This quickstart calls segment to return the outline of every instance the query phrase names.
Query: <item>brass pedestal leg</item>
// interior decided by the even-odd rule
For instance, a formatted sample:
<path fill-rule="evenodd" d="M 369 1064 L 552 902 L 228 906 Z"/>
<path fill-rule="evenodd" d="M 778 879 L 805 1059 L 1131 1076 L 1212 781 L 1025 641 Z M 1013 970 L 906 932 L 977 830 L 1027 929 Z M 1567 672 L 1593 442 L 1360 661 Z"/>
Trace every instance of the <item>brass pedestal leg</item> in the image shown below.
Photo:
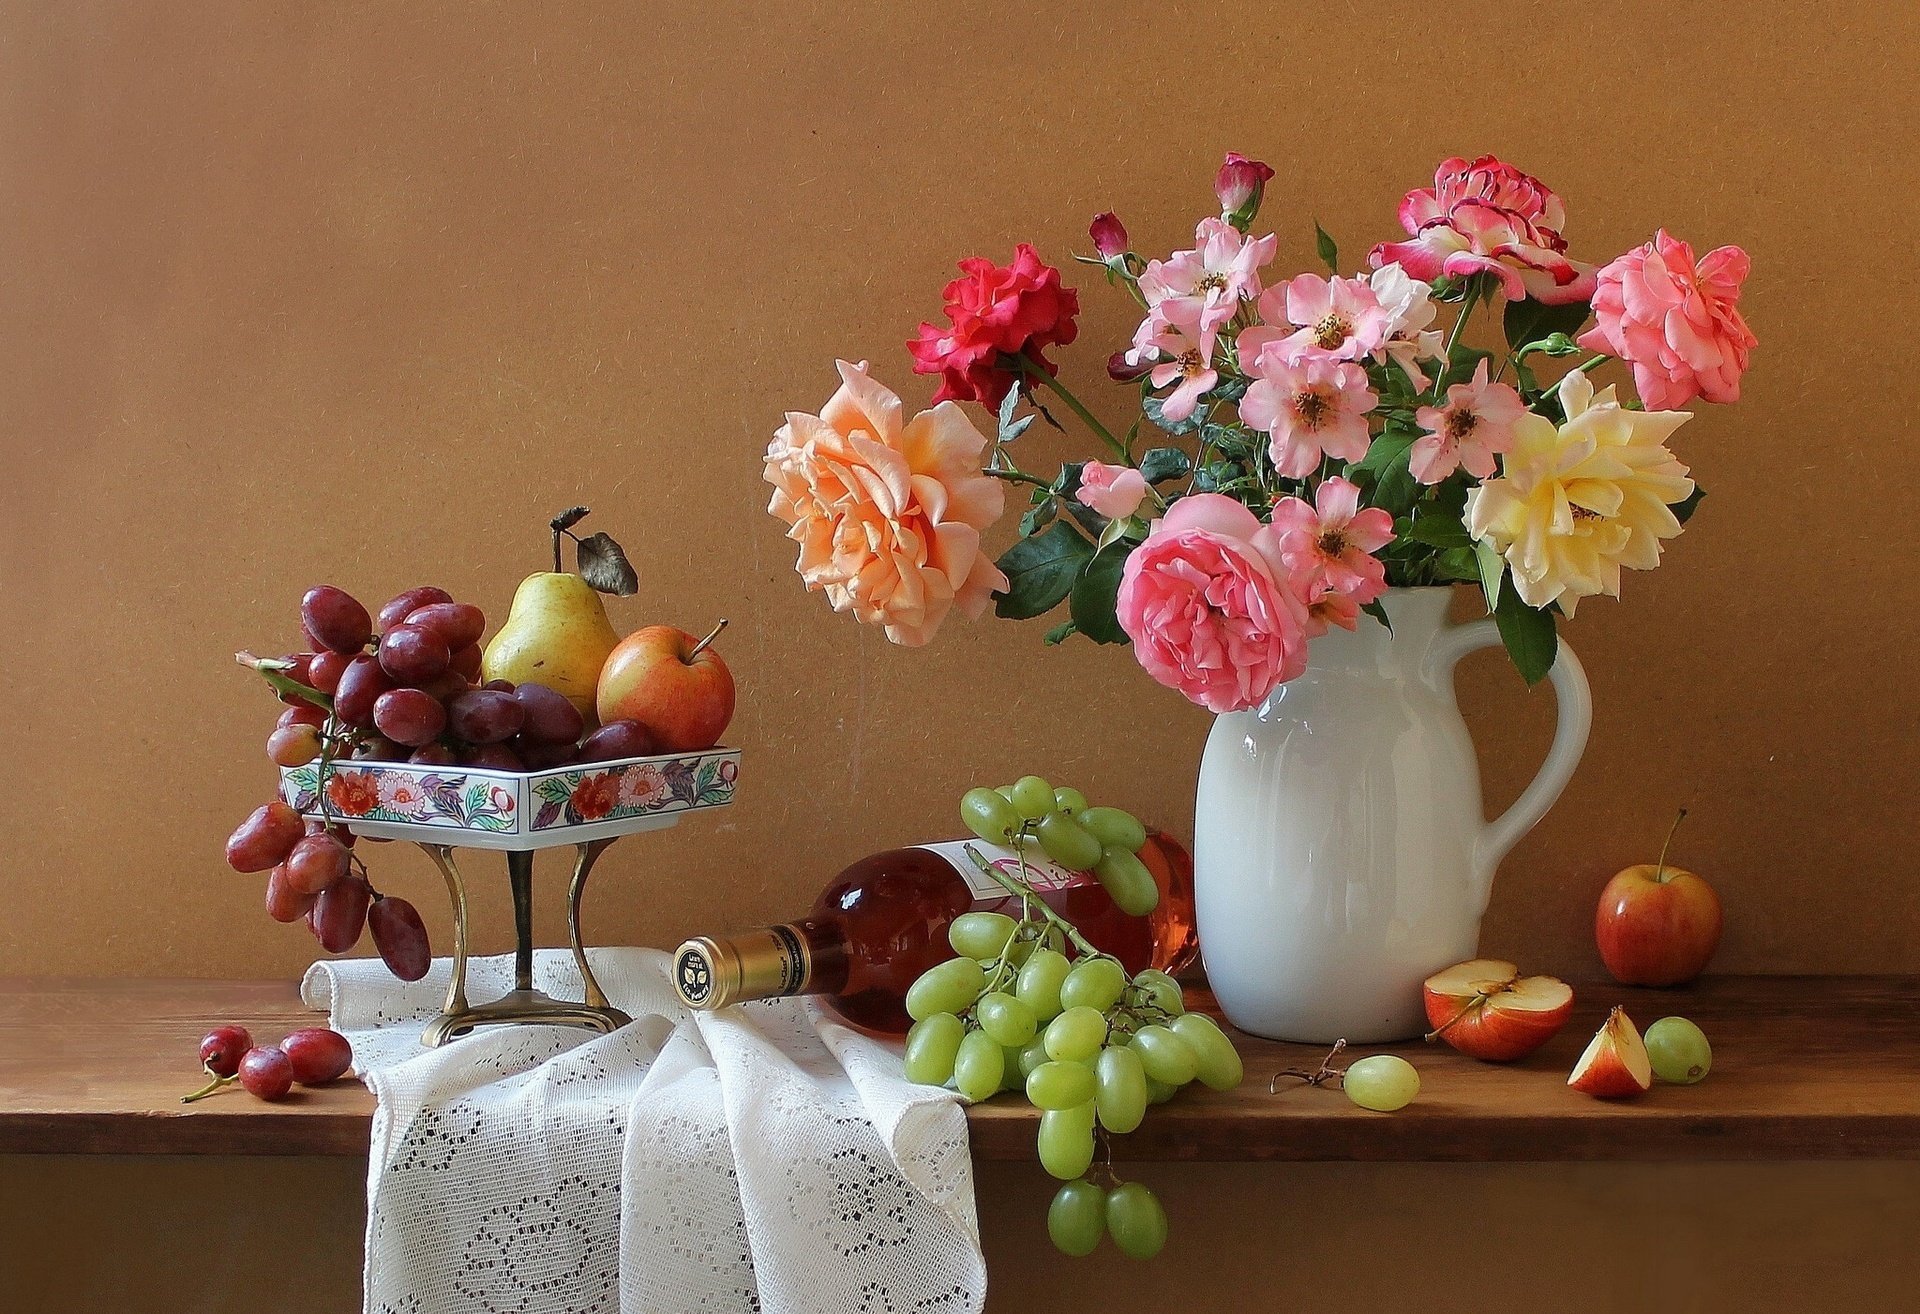
<path fill-rule="evenodd" d="M 473 1006 L 466 997 L 468 941 L 466 892 L 450 846 L 421 844 L 445 879 L 454 911 L 455 939 L 453 973 L 441 1014 L 422 1035 L 423 1044 L 433 1047 L 482 1025 L 510 1023 L 539 1023 L 581 1026 L 607 1033 L 632 1020 L 622 1011 L 612 1007 L 588 964 L 580 929 L 580 908 L 586 879 L 601 853 L 614 842 L 610 838 L 579 844 L 569 895 L 568 918 L 571 948 L 585 985 L 586 1002 L 559 1001 L 532 986 L 533 931 L 532 926 L 533 851 L 508 851 L 507 861 L 516 932 L 514 989 L 488 1004 Z"/>

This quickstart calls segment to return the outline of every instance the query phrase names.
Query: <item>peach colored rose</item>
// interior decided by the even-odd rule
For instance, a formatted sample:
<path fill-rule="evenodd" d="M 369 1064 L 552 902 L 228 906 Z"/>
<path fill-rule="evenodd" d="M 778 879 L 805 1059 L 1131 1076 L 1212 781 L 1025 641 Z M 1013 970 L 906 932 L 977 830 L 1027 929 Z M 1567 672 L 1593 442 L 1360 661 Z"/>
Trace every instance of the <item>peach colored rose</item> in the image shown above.
<path fill-rule="evenodd" d="M 1738 401 L 1741 379 L 1757 341 L 1737 308 L 1750 263 L 1747 253 L 1737 245 L 1717 248 L 1696 261 L 1690 245 L 1660 230 L 1654 240 L 1617 258 L 1600 271 L 1593 307 L 1598 325 L 1577 339 L 1588 350 L 1612 353 L 1632 364 L 1636 388 L 1648 409 L 1673 411 L 1699 397 L 1718 404 Z"/>
<path fill-rule="evenodd" d="M 766 451 L 765 476 L 775 489 L 768 510 L 791 526 L 788 536 L 799 544 L 798 570 L 810 590 L 823 590 L 836 611 L 850 611 L 863 623 L 881 624 L 890 640 L 909 647 L 927 643 L 952 608 L 976 618 L 1008 580 L 982 549 L 982 534 L 1004 513 L 1005 493 L 999 482 L 980 472 L 987 441 L 954 402 L 944 402 L 903 422 L 901 398 L 868 376 L 866 366 L 836 362 L 843 384 L 817 416 L 791 412 Z"/>

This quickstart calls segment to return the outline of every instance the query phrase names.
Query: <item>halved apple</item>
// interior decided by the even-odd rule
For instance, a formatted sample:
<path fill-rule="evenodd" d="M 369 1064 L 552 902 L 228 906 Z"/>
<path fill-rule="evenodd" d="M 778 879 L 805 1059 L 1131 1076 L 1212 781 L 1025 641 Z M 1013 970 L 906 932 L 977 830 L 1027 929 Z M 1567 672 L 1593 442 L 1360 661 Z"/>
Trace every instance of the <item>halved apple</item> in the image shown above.
<path fill-rule="evenodd" d="M 1496 960 L 1472 960 L 1445 969 L 1424 981 L 1423 995 L 1427 1019 L 1435 1029 L 1428 1038 L 1441 1039 L 1465 1055 L 1489 1061 L 1508 1061 L 1521 1058 L 1539 1048 L 1562 1028 L 1572 1012 L 1573 990 L 1564 982 L 1548 975 L 1521 977 L 1513 963 Z"/>
<path fill-rule="evenodd" d="M 1616 1006 L 1577 1062 L 1568 1079 L 1569 1086 L 1600 1098 L 1619 1098 L 1636 1096 L 1648 1090 L 1653 1082 L 1650 1060 L 1639 1032 L 1621 1007 Z"/>

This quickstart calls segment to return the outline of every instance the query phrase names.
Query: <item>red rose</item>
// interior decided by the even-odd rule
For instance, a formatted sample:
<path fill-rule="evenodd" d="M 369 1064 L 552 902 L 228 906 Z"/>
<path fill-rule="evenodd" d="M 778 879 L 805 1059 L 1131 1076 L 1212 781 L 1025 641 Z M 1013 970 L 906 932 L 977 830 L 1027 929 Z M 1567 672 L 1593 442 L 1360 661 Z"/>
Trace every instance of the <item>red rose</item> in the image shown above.
<path fill-rule="evenodd" d="M 1017 371 L 1001 364 L 1002 355 L 1023 355 L 1052 373 L 1058 372 L 1042 353 L 1048 346 L 1069 344 L 1076 338 L 1077 292 L 1061 284 L 1059 271 L 1045 264 L 1029 244 L 1018 244 L 1012 265 L 1002 268 L 979 256 L 959 262 L 963 275 L 944 288 L 945 310 L 951 325 L 945 329 L 924 321 L 908 346 L 918 374 L 940 373 L 943 382 L 932 400 L 971 400 L 996 408 L 1016 381 Z"/>
<path fill-rule="evenodd" d="M 570 795 L 571 806 L 585 821 L 598 820 L 611 812 L 619 802 L 619 786 L 612 771 L 585 776 Z"/>

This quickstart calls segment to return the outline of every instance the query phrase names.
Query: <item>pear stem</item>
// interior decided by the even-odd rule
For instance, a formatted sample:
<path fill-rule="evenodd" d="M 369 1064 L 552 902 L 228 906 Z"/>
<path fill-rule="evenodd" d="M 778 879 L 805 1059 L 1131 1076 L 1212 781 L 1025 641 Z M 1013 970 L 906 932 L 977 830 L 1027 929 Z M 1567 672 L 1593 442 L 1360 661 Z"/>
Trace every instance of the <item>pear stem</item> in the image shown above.
<path fill-rule="evenodd" d="M 1665 868 L 1665 860 L 1675 832 L 1688 813 L 1686 808 L 1681 808 L 1678 813 L 1668 833 L 1656 865 L 1656 883 L 1666 883 Z"/>
<path fill-rule="evenodd" d="M 727 627 L 729 622 L 723 617 L 708 634 L 699 640 L 687 654 L 684 660 L 690 663 L 716 639 Z"/>

